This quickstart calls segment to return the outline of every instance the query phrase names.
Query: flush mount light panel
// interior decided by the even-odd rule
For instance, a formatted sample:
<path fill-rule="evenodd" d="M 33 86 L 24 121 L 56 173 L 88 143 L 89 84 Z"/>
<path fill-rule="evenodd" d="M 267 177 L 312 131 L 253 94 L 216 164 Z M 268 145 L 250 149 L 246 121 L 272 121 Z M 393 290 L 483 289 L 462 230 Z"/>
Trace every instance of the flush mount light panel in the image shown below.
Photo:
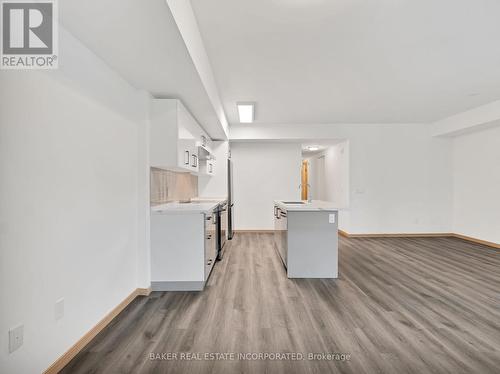
<path fill-rule="evenodd" d="M 241 103 L 237 103 L 237 106 L 239 118 L 240 123 L 251 123 L 254 121 L 255 107 L 255 103 L 247 102 L 246 103 L 240 102 Z"/>
<path fill-rule="evenodd" d="M 320 149 L 319 146 L 308 146 L 307 149 L 309 151 L 318 151 Z"/>

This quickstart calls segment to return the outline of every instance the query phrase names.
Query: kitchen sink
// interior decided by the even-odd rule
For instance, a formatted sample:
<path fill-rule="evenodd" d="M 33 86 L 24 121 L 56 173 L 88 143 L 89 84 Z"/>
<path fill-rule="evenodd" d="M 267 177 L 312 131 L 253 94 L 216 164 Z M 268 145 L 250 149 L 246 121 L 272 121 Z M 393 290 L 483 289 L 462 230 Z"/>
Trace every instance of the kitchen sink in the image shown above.
<path fill-rule="evenodd" d="M 306 204 L 306 202 L 302 201 L 284 201 L 281 203 L 291 205 L 303 204 Z"/>

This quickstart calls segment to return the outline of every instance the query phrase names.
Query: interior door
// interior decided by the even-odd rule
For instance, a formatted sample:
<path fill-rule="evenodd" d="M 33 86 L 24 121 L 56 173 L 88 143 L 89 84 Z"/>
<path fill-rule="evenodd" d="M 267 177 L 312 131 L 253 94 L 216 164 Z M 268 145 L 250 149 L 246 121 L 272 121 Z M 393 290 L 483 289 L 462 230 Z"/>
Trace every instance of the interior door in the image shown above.
<path fill-rule="evenodd" d="M 306 159 L 302 161 L 301 174 L 301 199 L 303 200 L 307 200 L 309 195 L 309 184 L 308 180 L 309 176 L 309 163 Z"/>

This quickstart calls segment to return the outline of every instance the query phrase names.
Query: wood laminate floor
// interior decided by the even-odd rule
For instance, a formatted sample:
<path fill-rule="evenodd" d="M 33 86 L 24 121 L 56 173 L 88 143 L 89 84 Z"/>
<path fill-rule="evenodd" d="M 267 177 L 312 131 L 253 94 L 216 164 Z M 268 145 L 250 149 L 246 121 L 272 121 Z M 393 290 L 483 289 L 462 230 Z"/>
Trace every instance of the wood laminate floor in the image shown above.
<path fill-rule="evenodd" d="M 500 258 L 498 250 L 452 238 L 433 238 L 341 239 L 339 261 L 340 279 L 336 280 L 288 279 L 273 247 L 272 234 L 236 234 L 227 250 L 225 258 L 217 264 L 204 292 L 153 292 L 150 296 L 137 298 L 123 312 L 64 368 L 63 373 L 354 373 L 416 373 L 466 373 L 483 374 L 500 372 Z M 259 353 L 294 352 L 302 354 L 304 360 L 181 360 L 181 352 L 202 355 L 207 352 Z M 325 355 L 309 361 L 308 353 L 345 353 L 350 360 L 332 361 Z M 161 355 L 163 359 L 151 360 L 150 353 Z M 168 353 L 177 353 L 177 359 L 168 360 Z"/>

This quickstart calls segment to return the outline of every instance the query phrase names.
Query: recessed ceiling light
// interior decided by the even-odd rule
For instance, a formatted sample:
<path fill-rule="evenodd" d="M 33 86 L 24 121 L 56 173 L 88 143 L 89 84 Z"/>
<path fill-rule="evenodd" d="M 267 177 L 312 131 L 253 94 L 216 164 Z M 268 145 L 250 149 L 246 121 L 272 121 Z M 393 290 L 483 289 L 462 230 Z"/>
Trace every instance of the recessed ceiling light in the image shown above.
<path fill-rule="evenodd" d="M 309 146 L 306 148 L 310 151 L 315 151 L 319 150 L 319 146 Z"/>
<path fill-rule="evenodd" d="M 239 119 L 240 123 L 252 123 L 254 120 L 255 104 L 253 103 L 245 103 L 241 102 L 237 104 Z"/>

